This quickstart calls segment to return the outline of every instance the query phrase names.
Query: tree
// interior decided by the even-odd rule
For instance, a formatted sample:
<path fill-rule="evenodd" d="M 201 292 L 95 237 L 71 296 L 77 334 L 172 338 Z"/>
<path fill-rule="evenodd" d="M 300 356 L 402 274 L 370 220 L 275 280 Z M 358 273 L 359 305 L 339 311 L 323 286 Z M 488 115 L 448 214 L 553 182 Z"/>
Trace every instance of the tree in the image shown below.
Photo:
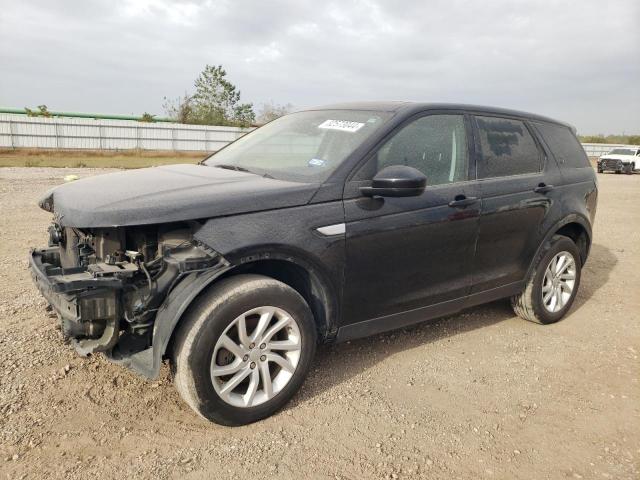
<path fill-rule="evenodd" d="M 600 134 L 598 135 L 587 135 L 589 136 L 580 135 L 578 136 L 580 141 L 584 143 L 617 144 L 640 145 L 640 135 L 606 135 Z"/>
<path fill-rule="evenodd" d="M 225 125 L 247 127 L 252 125 L 256 121 L 252 103 L 240 103 L 240 91 L 230 82 L 226 78 L 227 72 L 220 66 L 207 65 L 194 82 L 195 92 L 192 96 L 187 94 L 172 101 L 165 98 L 165 110 L 169 116 L 182 123 L 214 125 Z"/>
<path fill-rule="evenodd" d="M 150 123 L 154 122 L 154 117 L 156 116 L 145 111 L 141 117 L 139 121 L 142 122 Z"/>
<path fill-rule="evenodd" d="M 32 110 L 26 107 L 25 106 L 25 111 L 29 117 L 35 117 L 40 116 L 47 117 L 51 117 L 51 113 L 48 110 L 46 105 L 40 105 L 39 104 L 37 112 L 36 110 Z"/>
<path fill-rule="evenodd" d="M 233 112 L 233 124 L 242 127 L 249 127 L 255 124 L 255 113 L 252 104 L 241 104 L 234 107 Z"/>
<path fill-rule="evenodd" d="M 194 111 L 192 97 L 185 92 L 184 96 L 171 99 L 164 97 L 163 109 L 168 117 L 179 123 L 187 124 L 196 123 L 194 116 Z"/>
<path fill-rule="evenodd" d="M 293 108 L 292 104 L 279 105 L 272 102 L 263 104 L 259 114 L 258 115 L 256 123 L 259 125 L 262 125 L 278 118 L 287 114 L 291 112 Z"/>

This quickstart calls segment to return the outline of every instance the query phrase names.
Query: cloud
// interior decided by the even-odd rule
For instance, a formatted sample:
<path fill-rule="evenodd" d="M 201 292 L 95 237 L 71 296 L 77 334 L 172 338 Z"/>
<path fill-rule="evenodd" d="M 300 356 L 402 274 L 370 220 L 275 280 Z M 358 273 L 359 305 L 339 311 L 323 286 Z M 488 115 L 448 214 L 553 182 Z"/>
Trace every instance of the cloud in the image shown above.
<path fill-rule="evenodd" d="M 270 44 L 263 47 L 259 48 L 256 54 L 245 59 L 245 61 L 249 63 L 256 62 L 273 62 L 282 57 L 282 53 L 278 46 L 276 42 L 271 42 Z"/>
<path fill-rule="evenodd" d="M 242 91 L 243 101 L 291 103 L 301 107 L 339 101 L 370 99 L 392 99 L 489 104 L 532 111 L 570 121 L 583 133 L 639 132 L 640 126 L 640 27 L 640 4 L 634 0 L 539 1 L 487 0 L 480 2 L 461 0 L 404 1 L 370 0 L 311 2 L 276 0 L 271 2 L 136 0 L 71 0 L 55 2 L 36 0 L 25 2 L 6 2 L 0 10 L 0 105 L 23 107 L 45 103 L 52 109 L 122 113 L 161 112 L 162 98 L 183 95 L 205 64 L 223 64 L 232 80 Z"/>
<path fill-rule="evenodd" d="M 198 15 L 205 5 L 194 2 L 175 2 L 163 0 L 124 0 L 121 10 L 121 14 L 125 17 L 130 18 L 147 19 L 152 18 L 158 22 L 188 26 L 194 26 L 197 22 Z"/>

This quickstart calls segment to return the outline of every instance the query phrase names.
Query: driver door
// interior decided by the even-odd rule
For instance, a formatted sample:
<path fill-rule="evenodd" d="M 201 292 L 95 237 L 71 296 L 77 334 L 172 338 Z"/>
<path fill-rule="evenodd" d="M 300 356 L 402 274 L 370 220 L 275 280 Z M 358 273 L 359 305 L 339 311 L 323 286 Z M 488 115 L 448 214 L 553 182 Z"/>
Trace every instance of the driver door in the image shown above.
<path fill-rule="evenodd" d="M 344 324 L 360 324 L 363 328 L 353 325 L 346 337 L 355 337 L 397 327 L 425 319 L 430 314 L 425 310 L 422 316 L 419 310 L 431 306 L 430 312 L 458 308 L 470 290 L 480 208 L 474 166 L 471 162 L 468 121 L 463 113 L 426 115 L 410 120 L 393 133 L 346 185 L 344 202 L 346 223 L 346 259 L 343 319 Z M 392 165 L 407 165 L 419 170 L 427 177 L 427 187 L 421 195 L 410 197 L 365 197 L 360 194 L 359 187 L 369 185 L 374 175 L 383 168 Z M 402 316 L 407 312 L 415 318 L 410 322 Z"/>

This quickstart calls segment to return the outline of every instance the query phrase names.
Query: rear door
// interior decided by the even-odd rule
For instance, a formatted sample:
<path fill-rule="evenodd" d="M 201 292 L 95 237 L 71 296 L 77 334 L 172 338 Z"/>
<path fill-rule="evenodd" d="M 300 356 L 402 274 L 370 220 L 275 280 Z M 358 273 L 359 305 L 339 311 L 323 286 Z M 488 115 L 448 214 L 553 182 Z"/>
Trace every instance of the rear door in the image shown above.
<path fill-rule="evenodd" d="M 554 161 L 548 161 L 531 128 L 524 120 L 495 116 L 474 116 L 474 128 L 477 154 L 477 170 L 482 206 L 474 271 L 472 294 L 509 285 L 523 280 L 540 241 L 542 224 L 551 204 L 556 186 L 561 180 L 560 172 Z"/>

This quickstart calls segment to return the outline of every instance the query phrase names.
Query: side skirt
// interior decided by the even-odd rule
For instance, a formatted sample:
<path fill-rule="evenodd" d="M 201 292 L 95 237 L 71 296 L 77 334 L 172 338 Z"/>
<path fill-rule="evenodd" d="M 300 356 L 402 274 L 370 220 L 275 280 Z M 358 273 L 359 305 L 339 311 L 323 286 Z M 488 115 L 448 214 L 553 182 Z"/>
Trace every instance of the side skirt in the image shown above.
<path fill-rule="evenodd" d="M 515 295 L 524 289 L 525 283 L 521 281 L 470 295 L 465 297 L 407 311 L 376 318 L 340 327 L 338 331 L 336 341 L 341 342 L 373 335 L 427 321 L 436 318 L 456 313 L 464 309 Z"/>

